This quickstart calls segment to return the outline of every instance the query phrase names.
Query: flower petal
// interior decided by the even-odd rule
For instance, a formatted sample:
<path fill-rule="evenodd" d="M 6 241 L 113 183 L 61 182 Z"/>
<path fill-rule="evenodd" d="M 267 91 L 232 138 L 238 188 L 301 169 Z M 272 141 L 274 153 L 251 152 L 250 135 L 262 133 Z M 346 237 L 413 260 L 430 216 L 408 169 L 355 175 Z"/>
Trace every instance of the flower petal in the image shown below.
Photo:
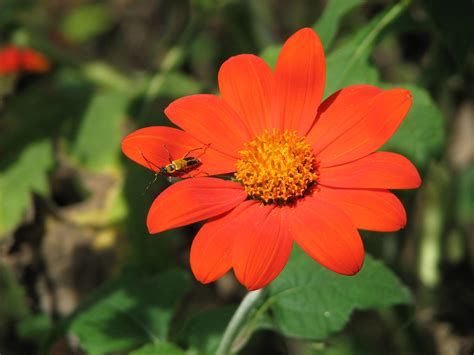
<path fill-rule="evenodd" d="M 320 177 L 319 175 L 318 183 L 326 186 L 348 188 L 354 188 L 395 189 L 407 189 L 416 188 L 421 185 L 421 179 L 415 166 L 406 158 L 399 154 L 387 152 L 376 152 L 358 160 L 342 165 L 319 169 Z"/>
<path fill-rule="evenodd" d="M 24 70 L 32 72 L 45 72 L 50 69 L 51 65 L 48 59 L 42 54 L 32 49 L 27 48 L 22 50 L 21 57 L 22 65 Z"/>
<path fill-rule="evenodd" d="M 234 271 L 238 279 L 247 289 L 252 290 L 263 288 L 275 278 L 283 269 L 286 264 L 291 253 L 292 245 L 293 241 L 290 237 L 287 227 L 287 221 L 282 218 L 284 214 L 284 208 L 280 208 L 272 205 L 264 206 L 259 203 L 255 202 L 247 208 L 236 221 L 240 226 L 239 231 L 235 238 L 232 256 Z"/>
<path fill-rule="evenodd" d="M 410 108 L 412 101 L 411 93 L 403 89 L 394 89 L 377 93 L 377 88 L 365 85 L 345 89 L 328 98 L 319 111 L 317 121 L 313 129 L 317 131 L 312 133 L 308 141 L 313 144 L 314 152 L 320 162 L 321 166 L 333 166 L 349 162 L 365 156 L 380 148 L 393 134 L 399 126 Z"/>
<path fill-rule="evenodd" d="M 205 284 L 216 280 L 229 271 L 232 266 L 232 250 L 234 237 L 239 235 L 240 224 L 235 222 L 242 212 L 251 204 L 256 203 L 253 201 L 245 201 L 232 210 L 207 222 L 200 230 L 194 239 L 191 247 L 190 258 L 191 269 L 197 280 Z"/>
<path fill-rule="evenodd" d="M 21 69 L 21 51 L 17 47 L 10 45 L 0 48 L 0 75 L 14 73 L 18 73 Z"/>
<path fill-rule="evenodd" d="M 253 137 L 261 134 L 264 130 L 270 128 L 270 100 L 273 88 L 273 74 L 271 68 L 260 58 L 254 55 L 246 54 L 232 57 L 223 63 L 219 71 L 218 77 L 220 93 L 222 98 L 233 107 L 246 124 Z"/>
<path fill-rule="evenodd" d="M 275 93 L 272 110 L 272 126 L 282 130 L 297 130 L 300 135 L 305 135 L 313 124 L 317 110 L 323 96 L 326 69 L 324 50 L 320 40 L 316 33 L 311 28 L 303 28 L 291 36 L 285 43 L 277 60 L 275 71 Z"/>
<path fill-rule="evenodd" d="M 212 144 L 208 147 L 184 131 L 169 127 L 157 126 L 153 126 L 140 129 L 130 134 L 123 139 L 122 144 L 122 151 L 127 157 L 141 165 L 156 172 L 158 168 L 166 165 L 170 163 L 170 159 L 173 160 L 181 158 L 190 151 L 196 149 L 198 149 L 190 155 L 196 157 L 201 161 L 202 165 L 198 167 L 200 173 L 210 175 L 214 175 L 223 174 L 235 171 L 235 159 L 216 151 L 212 148 Z M 196 174 L 194 170 L 186 174 L 181 177 L 193 176 Z"/>
<path fill-rule="evenodd" d="M 218 151 L 236 158 L 239 157 L 238 151 L 242 150 L 246 142 L 250 140 L 250 134 L 244 123 L 237 113 L 224 101 L 215 95 L 208 95 L 202 94 L 184 97 L 174 101 L 165 109 L 165 113 L 172 122 L 193 136 L 203 144 L 207 144 L 212 142 L 212 147 Z"/>
<path fill-rule="evenodd" d="M 407 219 L 405 210 L 399 199 L 392 193 L 386 190 L 345 189 L 331 188 L 319 185 L 318 197 L 327 201 L 339 208 L 351 219 L 357 228 L 374 231 L 389 232 L 398 230 L 405 227 Z"/>
<path fill-rule="evenodd" d="M 383 90 L 374 86 L 368 85 L 352 85 L 338 91 L 322 102 L 318 110 L 315 123 L 306 136 L 306 140 L 313 146 L 315 154 L 318 154 L 333 141 L 343 132 L 349 129 L 355 124 L 362 114 L 366 111 L 371 99 L 372 99 Z"/>
<path fill-rule="evenodd" d="M 304 251 L 322 265 L 327 268 L 337 273 L 345 275 L 354 275 L 360 270 L 363 264 L 364 256 L 364 248 L 359 234 L 353 223 L 347 215 L 334 205 L 318 197 L 317 193 L 298 202 L 297 206 L 291 210 L 291 218 L 288 219 L 292 237 Z"/>
<path fill-rule="evenodd" d="M 245 200 L 247 196 L 240 184 L 233 182 L 215 178 L 203 177 L 199 178 L 191 178 L 180 181 L 172 185 L 160 194 L 155 200 L 150 208 L 147 219 L 147 225 L 150 233 L 153 234 L 161 232 L 165 230 L 182 226 L 213 217 L 226 212 L 232 209 Z"/>

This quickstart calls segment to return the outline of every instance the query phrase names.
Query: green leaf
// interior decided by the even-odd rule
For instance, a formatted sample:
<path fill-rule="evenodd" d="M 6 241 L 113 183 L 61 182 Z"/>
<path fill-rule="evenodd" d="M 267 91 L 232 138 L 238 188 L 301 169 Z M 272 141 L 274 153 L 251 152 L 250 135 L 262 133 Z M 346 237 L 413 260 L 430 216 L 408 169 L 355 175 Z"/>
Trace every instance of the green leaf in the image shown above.
<path fill-rule="evenodd" d="M 281 45 L 272 45 L 267 47 L 258 55 L 270 66 L 270 67 L 275 68 L 276 63 L 277 59 L 282 47 Z"/>
<path fill-rule="evenodd" d="M 357 53 L 357 37 L 345 45 L 332 52 L 327 58 L 327 62 L 326 81 L 324 98 L 347 86 L 357 84 L 366 84 L 377 85 L 379 82 L 379 74 L 377 70 L 369 61 L 369 57 L 372 47 Z"/>
<path fill-rule="evenodd" d="M 34 141 L 26 147 L 10 164 L 0 167 L 0 235 L 4 234 L 12 230 L 21 220 L 26 211 L 30 205 L 31 199 L 31 193 L 34 192 L 46 195 L 49 191 L 49 186 L 47 176 L 47 172 L 53 165 L 53 157 L 51 144 L 48 140 Z"/>
<path fill-rule="evenodd" d="M 457 215 L 458 219 L 463 223 L 472 223 L 474 220 L 474 161 L 469 166 L 462 171 L 457 184 L 457 201 L 456 205 Z"/>
<path fill-rule="evenodd" d="M 166 73 L 160 73 L 154 76 L 150 82 L 147 97 L 150 100 L 159 97 L 167 97 L 172 98 L 190 95 L 199 93 L 202 89 L 201 84 L 191 77 L 185 74 L 177 72 L 170 72 Z"/>
<path fill-rule="evenodd" d="M 86 41 L 95 37 L 105 32 L 111 28 L 113 24 L 112 14 L 107 4 L 102 4 L 98 3 L 96 4 L 86 4 L 75 7 L 65 16 L 60 26 L 60 28 L 64 35 L 71 40 L 78 42 Z"/>
<path fill-rule="evenodd" d="M 198 314 L 191 318 L 189 322 L 186 326 L 182 336 L 190 347 L 197 350 L 199 354 L 215 354 L 224 331 L 234 312 L 237 307 L 231 306 L 227 306 L 205 311 Z"/>
<path fill-rule="evenodd" d="M 47 315 L 43 314 L 35 314 L 28 317 L 22 320 L 17 324 L 16 329 L 18 336 L 23 340 L 33 341 L 39 344 L 44 344 L 47 340 L 53 325 L 50 319 Z"/>
<path fill-rule="evenodd" d="M 408 114 L 396 132 L 391 138 L 380 150 L 385 151 L 393 151 L 403 154 L 418 166 L 423 167 L 429 160 L 433 156 L 440 152 L 443 148 L 445 137 L 444 124 L 444 120 L 441 113 L 436 106 L 425 89 L 415 86 L 407 84 L 402 84 L 398 85 L 384 85 L 383 88 L 387 89 L 395 87 L 401 87 L 410 90 L 413 96 L 413 104 Z"/>
<path fill-rule="evenodd" d="M 81 122 L 75 143 L 72 149 L 72 155 L 80 164 L 89 169 L 94 170 L 101 170 L 105 167 L 110 166 L 117 162 L 120 156 L 120 144 L 122 136 L 121 124 L 126 118 L 129 101 L 129 97 L 124 93 L 120 91 L 98 91 L 92 98 L 89 103 Z"/>
<path fill-rule="evenodd" d="M 153 277 L 142 277 L 134 274 L 126 275 L 100 290 L 93 299 L 81 307 L 69 322 L 69 330 L 78 337 L 81 345 L 89 354 L 102 354 L 110 352 L 128 350 L 149 342 L 157 343 L 165 341 L 174 310 L 181 298 L 188 292 L 190 285 L 188 275 L 180 271 L 169 271 Z"/>
<path fill-rule="evenodd" d="M 318 34 L 326 51 L 331 45 L 337 32 L 340 22 L 345 14 L 349 13 L 351 10 L 365 2 L 365 0 L 329 0 L 322 15 L 312 27 Z"/>
<path fill-rule="evenodd" d="M 129 78 L 106 62 L 100 61 L 95 61 L 82 65 L 82 71 L 83 75 L 92 82 L 103 87 L 115 90 L 119 90 L 123 92 L 130 92 L 132 95 L 136 89 L 134 86 L 138 86 Z"/>
<path fill-rule="evenodd" d="M 282 273 L 269 287 L 269 298 L 267 302 L 272 310 L 274 326 L 276 330 L 288 336 L 315 339 L 323 339 L 332 333 L 341 330 L 355 309 L 368 309 L 385 307 L 397 304 L 411 302 L 410 292 L 398 279 L 395 275 L 380 262 L 367 255 L 362 269 L 356 276 L 348 277 L 334 273 L 322 267 L 298 248 L 296 247 L 288 264 Z"/>
<path fill-rule="evenodd" d="M 156 344 L 149 344 L 142 347 L 136 350 L 131 352 L 130 355 L 183 355 L 186 353 L 182 349 L 170 343 L 165 343 L 161 342 Z"/>

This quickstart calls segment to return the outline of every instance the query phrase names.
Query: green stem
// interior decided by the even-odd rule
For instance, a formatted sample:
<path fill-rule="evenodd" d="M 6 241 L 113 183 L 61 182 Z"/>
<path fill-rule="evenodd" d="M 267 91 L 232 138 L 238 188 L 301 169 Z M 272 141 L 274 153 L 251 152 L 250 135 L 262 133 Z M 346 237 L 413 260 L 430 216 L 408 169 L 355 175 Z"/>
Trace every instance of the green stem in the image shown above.
<path fill-rule="evenodd" d="M 354 55 L 354 57 L 358 57 L 361 53 L 365 51 L 367 47 L 373 43 L 381 32 L 401 14 L 410 4 L 412 0 L 403 0 L 393 6 L 380 20 L 373 29 L 367 36 L 362 43 Z"/>
<path fill-rule="evenodd" d="M 412 0 L 401 0 L 401 1 L 392 6 L 382 17 L 378 19 L 373 28 L 367 33 L 365 35 L 363 39 L 357 46 L 354 52 L 349 60 L 340 74 L 338 80 L 340 84 L 345 81 L 346 75 L 354 69 L 353 67 L 355 63 L 363 57 L 366 52 L 368 47 L 371 46 L 383 30 L 391 23 L 401 14 L 405 11 L 405 10 L 410 4 Z"/>
<path fill-rule="evenodd" d="M 227 355 L 232 354 L 232 347 L 237 337 L 242 329 L 246 324 L 248 320 L 248 316 L 250 313 L 260 301 L 263 296 L 263 289 L 258 290 L 250 292 L 244 297 L 229 323 L 227 326 L 216 353 L 216 355 Z"/>

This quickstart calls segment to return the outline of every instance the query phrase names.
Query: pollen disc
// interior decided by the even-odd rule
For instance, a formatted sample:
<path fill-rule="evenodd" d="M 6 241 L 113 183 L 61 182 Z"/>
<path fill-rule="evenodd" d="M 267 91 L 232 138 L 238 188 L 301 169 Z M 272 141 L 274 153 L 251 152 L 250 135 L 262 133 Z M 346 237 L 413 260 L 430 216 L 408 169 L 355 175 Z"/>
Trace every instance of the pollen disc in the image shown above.
<path fill-rule="evenodd" d="M 312 185 L 317 182 L 318 176 L 316 162 L 311 146 L 306 142 L 304 137 L 299 137 L 295 131 L 286 131 L 282 133 L 274 128 L 271 133 L 267 131 L 246 144 L 245 149 L 239 152 L 241 157 L 236 164 L 237 170 L 234 177 L 243 185 L 249 197 L 259 200 L 266 204 L 286 204 L 304 196 Z"/>

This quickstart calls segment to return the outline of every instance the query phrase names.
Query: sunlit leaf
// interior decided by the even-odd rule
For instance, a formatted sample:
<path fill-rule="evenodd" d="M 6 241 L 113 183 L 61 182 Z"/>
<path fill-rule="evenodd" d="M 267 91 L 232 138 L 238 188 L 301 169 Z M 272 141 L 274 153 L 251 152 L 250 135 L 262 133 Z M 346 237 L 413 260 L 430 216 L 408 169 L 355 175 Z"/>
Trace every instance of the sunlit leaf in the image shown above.
<path fill-rule="evenodd" d="M 162 342 L 158 342 L 160 343 L 146 345 L 134 351 L 130 352 L 130 355 L 183 355 L 186 353 L 182 349 L 170 343 Z"/>
<path fill-rule="evenodd" d="M 298 248 L 296 248 L 287 266 L 280 276 L 269 286 L 269 297 L 267 301 L 270 305 L 273 318 L 274 329 L 288 336 L 315 339 L 323 339 L 335 332 L 341 330 L 348 321 L 352 312 L 357 309 L 367 309 L 387 307 L 395 304 L 408 303 L 412 300 L 409 291 L 399 280 L 395 275 L 380 262 L 367 255 L 363 268 L 356 276 L 349 277 L 339 275 L 322 267 Z"/>
<path fill-rule="evenodd" d="M 198 93 L 202 90 L 201 84 L 191 77 L 185 74 L 178 72 L 170 72 L 156 75 L 150 82 L 149 92 L 148 94 L 149 98 L 163 97 L 174 98 Z"/>
<path fill-rule="evenodd" d="M 274 68 L 276 64 L 277 59 L 282 47 L 281 45 L 271 45 L 266 48 L 260 53 L 260 57 L 271 67 Z"/>
<path fill-rule="evenodd" d="M 81 345 L 89 354 L 98 354 L 131 349 L 150 342 L 157 343 L 166 340 L 170 322 L 176 306 L 189 289 L 189 282 L 188 275 L 179 271 L 169 271 L 153 277 L 138 277 L 138 275 L 127 275 L 98 291 L 92 300 L 82 305 L 70 321 L 69 330 L 78 337 Z"/>
<path fill-rule="evenodd" d="M 85 64 L 82 68 L 82 71 L 85 77 L 86 77 L 91 81 L 106 88 L 123 91 L 123 92 L 132 91 L 133 94 L 133 88 L 134 90 L 133 83 L 130 79 L 107 63 L 100 61 L 96 61 Z"/>
<path fill-rule="evenodd" d="M 60 26 L 61 30 L 66 37 L 74 41 L 81 42 L 97 36 L 108 30 L 113 24 L 112 14 L 106 3 L 99 3 L 95 4 L 86 4 L 75 7 L 64 17 Z"/>
<path fill-rule="evenodd" d="M 21 220 L 27 209 L 30 205 L 33 191 L 40 194 L 48 194 L 49 188 L 47 174 L 53 165 L 53 160 L 51 143 L 46 139 L 30 143 L 11 163 L 0 167 L 0 236 L 5 233 L 13 229 Z"/>
<path fill-rule="evenodd" d="M 444 120 L 441 113 L 438 109 L 426 90 L 419 87 L 407 84 L 399 85 L 383 85 L 384 88 L 401 87 L 410 90 L 413 96 L 413 103 L 409 112 L 399 128 L 391 138 L 380 150 L 398 152 L 404 155 L 414 162 L 417 166 L 422 167 L 428 162 L 430 158 L 440 152 L 443 146 L 445 138 L 444 125 Z"/>
<path fill-rule="evenodd" d="M 74 158 L 82 165 L 93 170 L 102 169 L 117 162 L 120 156 L 120 144 L 123 134 L 121 125 L 127 117 L 127 110 L 129 102 L 129 97 L 125 94 L 119 91 L 98 91 L 90 101 L 81 122 L 75 143 L 71 152 Z"/>

